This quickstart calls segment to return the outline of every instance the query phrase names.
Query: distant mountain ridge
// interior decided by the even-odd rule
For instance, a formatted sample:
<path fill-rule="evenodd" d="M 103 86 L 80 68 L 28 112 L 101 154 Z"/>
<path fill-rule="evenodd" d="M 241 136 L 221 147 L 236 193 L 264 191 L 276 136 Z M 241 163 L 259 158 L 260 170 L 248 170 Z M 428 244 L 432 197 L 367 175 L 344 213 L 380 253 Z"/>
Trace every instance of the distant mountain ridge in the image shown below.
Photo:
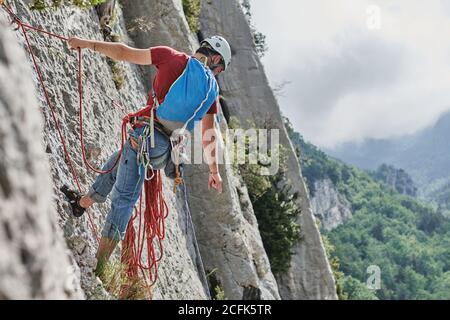
<path fill-rule="evenodd" d="M 398 169 L 391 165 L 383 164 L 375 171 L 368 172 L 375 179 L 382 182 L 386 185 L 391 187 L 401 194 L 408 195 L 412 197 L 416 197 L 417 193 L 417 188 L 414 182 L 410 176 L 406 171 L 402 169 Z"/>
<path fill-rule="evenodd" d="M 422 130 L 413 135 L 405 136 L 400 138 L 380 140 L 370 139 L 361 144 L 353 143 L 347 143 L 334 149 L 325 149 L 326 153 L 358 167 L 362 169 L 374 170 L 384 163 L 389 164 L 407 171 L 418 185 L 419 189 L 425 190 L 431 184 L 438 182 L 443 182 L 450 179 L 450 112 L 445 112 L 435 124 L 428 128 Z"/>

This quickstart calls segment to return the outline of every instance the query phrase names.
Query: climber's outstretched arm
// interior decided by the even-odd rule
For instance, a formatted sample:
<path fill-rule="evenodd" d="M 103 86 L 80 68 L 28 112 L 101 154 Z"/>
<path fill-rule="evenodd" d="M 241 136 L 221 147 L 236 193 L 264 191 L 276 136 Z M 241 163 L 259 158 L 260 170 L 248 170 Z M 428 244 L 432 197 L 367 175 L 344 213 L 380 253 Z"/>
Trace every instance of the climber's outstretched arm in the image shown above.
<path fill-rule="evenodd" d="M 210 173 L 208 183 L 208 189 L 215 188 L 220 194 L 222 191 L 222 179 L 220 175 L 219 170 L 217 158 L 218 144 L 218 136 L 219 138 L 218 129 L 215 123 L 215 114 L 206 114 L 202 120 L 202 142 L 205 155 L 209 168 Z"/>
<path fill-rule="evenodd" d="M 132 63 L 142 65 L 148 65 L 152 64 L 151 54 L 149 49 L 139 49 L 130 47 L 122 43 L 107 42 L 101 41 L 81 39 L 76 37 L 71 37 L 68 42 L 71 49 L 82 48 L 82 49 L 87 48 L 103 54 L 114 60 L 122 61 L 126 61 Z"/>
<path fill-rule="evenodd" d="M 124 44 L 123 45 L 121 49 L 122 49 L 122 58 L 121 60 L 140 65 L 148 65 L 152 64 L 151 54 L 151 50 L 149 48 L 147 49 L 139 49 L 130 47 Z"/>

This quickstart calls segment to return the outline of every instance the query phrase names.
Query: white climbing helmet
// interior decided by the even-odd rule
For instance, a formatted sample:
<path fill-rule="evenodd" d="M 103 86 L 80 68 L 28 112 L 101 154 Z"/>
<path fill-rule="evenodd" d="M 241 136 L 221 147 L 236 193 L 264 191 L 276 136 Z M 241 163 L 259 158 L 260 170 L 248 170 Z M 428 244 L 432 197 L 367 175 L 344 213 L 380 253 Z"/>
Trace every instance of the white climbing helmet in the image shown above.
<path fill-rule="evenodd" d="M 201 43 L 201 46 L 208 44 L 212 47 L 212 49 L 218 52 L 222 57 L 224 61 L 224 70 L 228 67 L 231 62 L 231 48 L 229 44 L 226 39 L 220 36 L 213 36 L 203 40 Z"/>

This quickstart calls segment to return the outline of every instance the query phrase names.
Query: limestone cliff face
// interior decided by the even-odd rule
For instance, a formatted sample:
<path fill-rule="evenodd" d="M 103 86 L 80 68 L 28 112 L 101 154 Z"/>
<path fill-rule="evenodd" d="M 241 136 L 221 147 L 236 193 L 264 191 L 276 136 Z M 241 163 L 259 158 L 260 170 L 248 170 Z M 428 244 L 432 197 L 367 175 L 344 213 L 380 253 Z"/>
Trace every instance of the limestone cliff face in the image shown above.
<path fill-rule="evenodd" d="M 347 199 L 341 195 L 339 193 L 330 179 L 316 181 L 314 185 L 315 189 L 314 195 L 311 199 L 312 208 L 314 215 L 320 219 L 322 225 L 325 230 L 332 230 L 337 227 L 352 216 L 351 205 Z"/>
<path fill-rule="evenodd" d="M 288 152 L 287 166 L 293 189 L 299 192 L 302 213 L 298 219 L 298 223 L 301 227 L 303 238 L 295 247 L 295 254 L 292 260 L 289 272 L 277 278 L 282 299 L 337 299 L 336 290 L 332 274 L 317 227 L 314 220 L 309 199 L 296 156 L 283 124 L 279 107 L 270 87 L 262 65 L 255 50 L 250 29 L 238 2 L 234 0 L 225 1 L 217 0 L 202 1 L 201 24 L 201 31 L 203 35 L 221 34 L 230 40 L 233 53 L 231 68 L 220 77 L 221 93 L 225 100 L 230 114 L 238 117 L 244 125 L 247 119 L 254 119 L 270 120 L 271 127 L 280 129 L 280 143 L 287 148 Z"/>
<path fill-rule="evenodd" d="M 79 285 L 75 271 L 70 264 L 71 256 L 65 245 L 61 231 L 56 222 L 56 212 L 52 204 L 52 195 L 49 166 L 40 140 L 41 134 L 42 120 L 36 98 L 36 93 L 31 76 L 31 69 L 25 57 L 24 50 L 20 47 L 9 28 L 4 16 L 0 14 L 0 223 L 0 299 L 80 299 L 84 296 Z"/>

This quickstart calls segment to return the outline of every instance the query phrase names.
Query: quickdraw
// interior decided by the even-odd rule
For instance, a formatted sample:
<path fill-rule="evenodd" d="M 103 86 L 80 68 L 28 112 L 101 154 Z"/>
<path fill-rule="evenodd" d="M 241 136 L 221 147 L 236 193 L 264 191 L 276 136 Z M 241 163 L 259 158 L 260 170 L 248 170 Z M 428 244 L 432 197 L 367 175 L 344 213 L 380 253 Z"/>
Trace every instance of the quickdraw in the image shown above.
<path fill-rule="evenodd" d="M 142 167 L 144 177 L 146 181 L 150 180 L 154 177 L 154 173 L 153 168 L 151 161 L 149 148 L 154 148 L 148 145 L 148 139 L 153 140 L 153 146 L 154 144 L 154 131 L 152 134 L 150 126 L 146 126 L 142 134 L 139 139 L 139 147 L 137 159 L 138 166 Z M 152 176 L 148 176 L 150 171 Z"/>

